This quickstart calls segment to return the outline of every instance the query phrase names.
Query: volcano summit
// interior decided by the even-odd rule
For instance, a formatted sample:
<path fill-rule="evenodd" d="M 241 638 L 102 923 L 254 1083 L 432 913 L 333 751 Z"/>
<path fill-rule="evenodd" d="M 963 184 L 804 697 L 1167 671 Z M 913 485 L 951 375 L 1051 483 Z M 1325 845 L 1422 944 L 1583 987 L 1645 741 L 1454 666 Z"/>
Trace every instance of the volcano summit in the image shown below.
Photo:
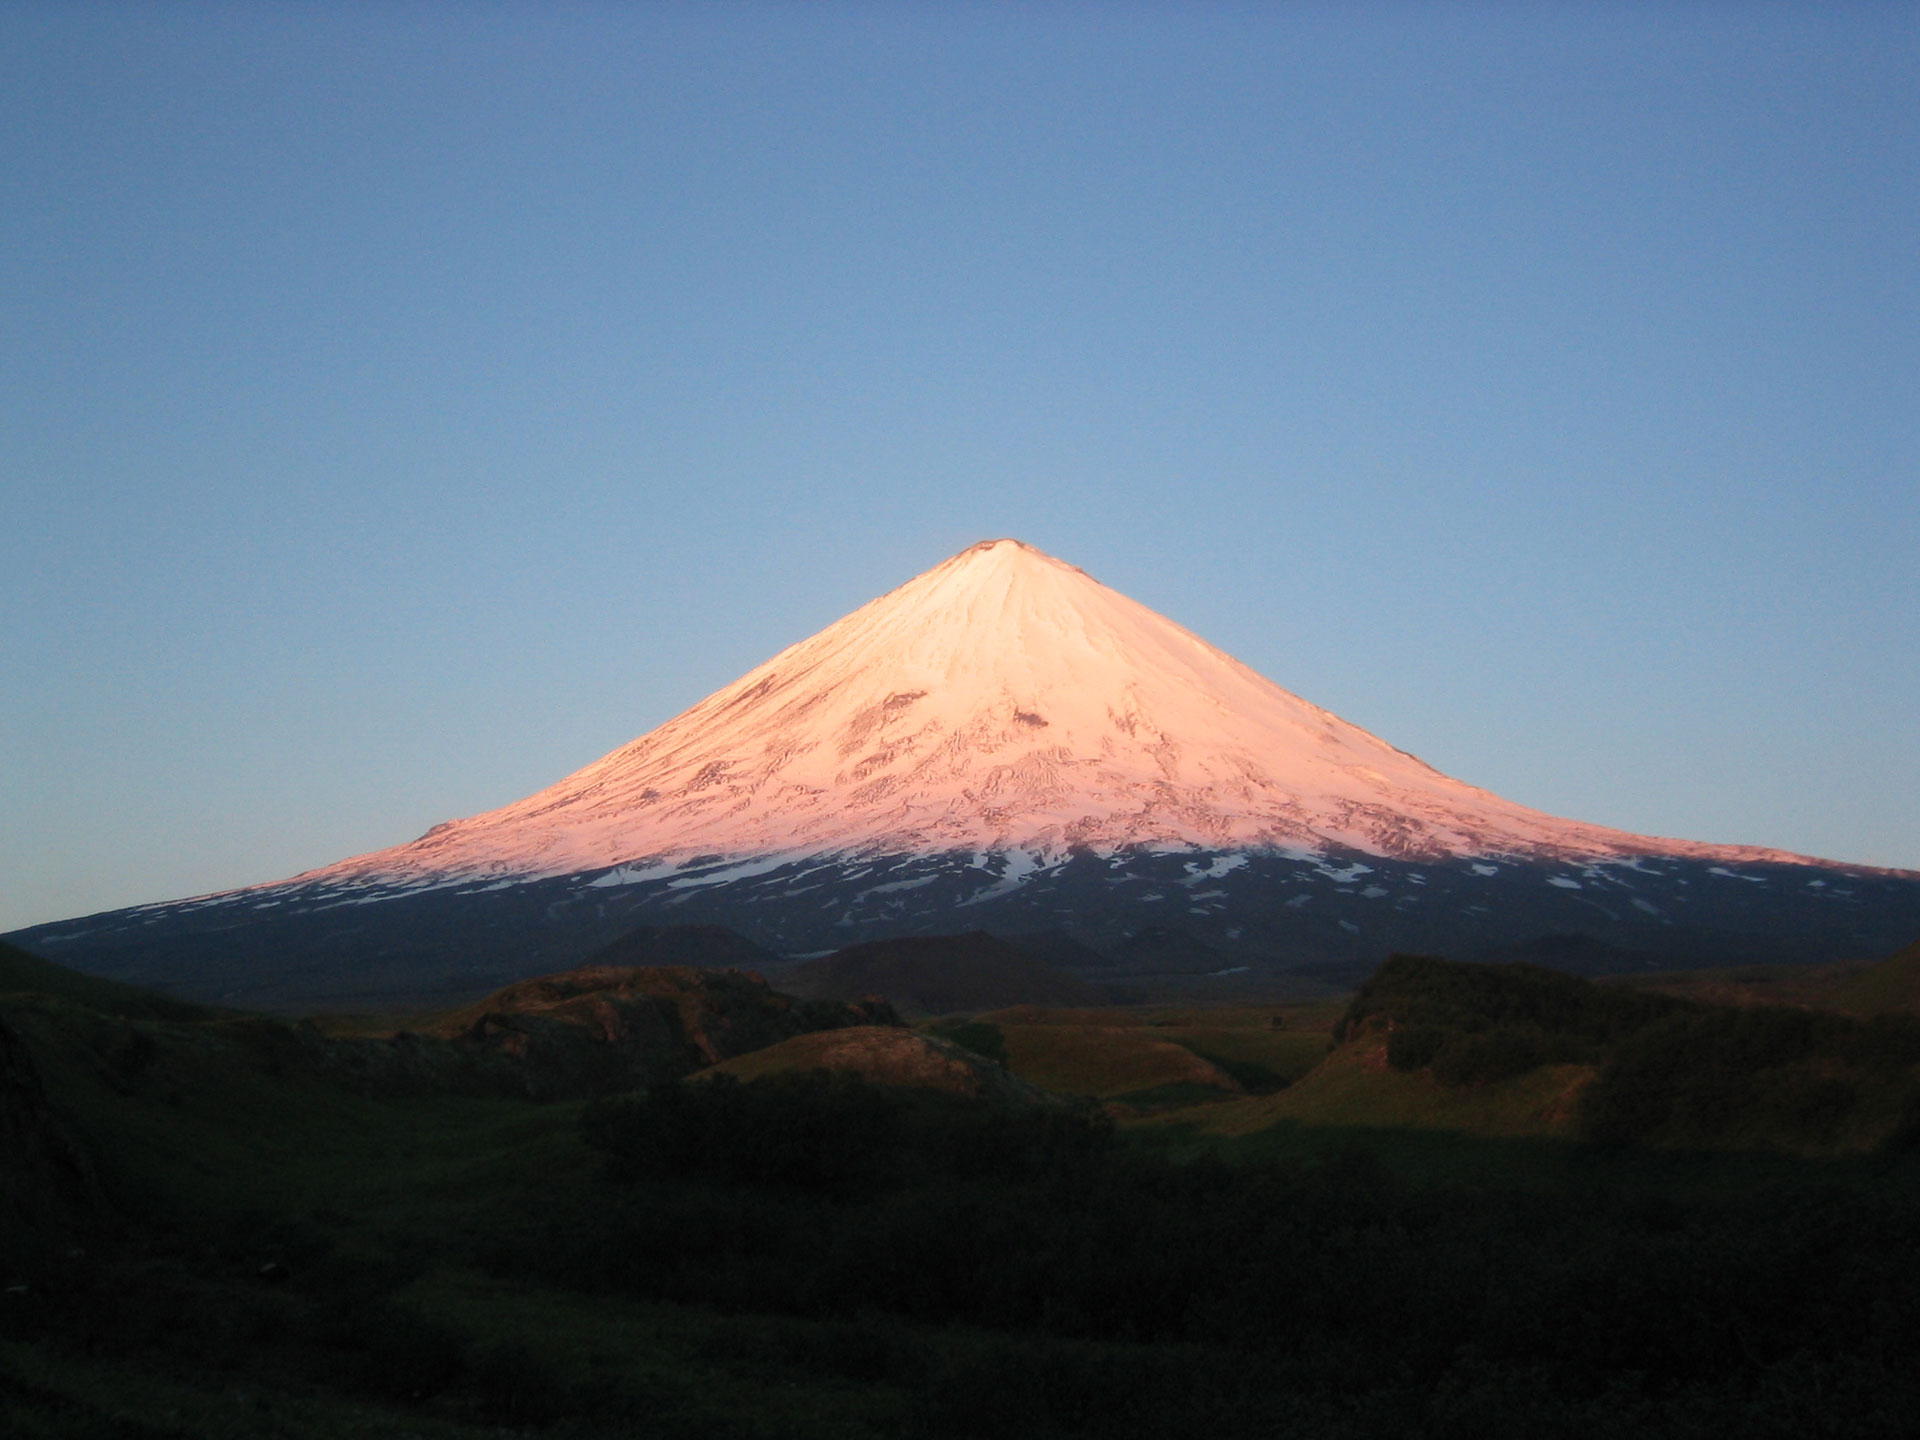
<path fill-rule="evenodd" d="M 418 840 L 269 885 L 20 931 L 19 942 L 78 967 L 180 992 L 264 1001 L 474 990 L 571 961 L 627 927 L 657 921 L 722 922 L 776 951 L 810 951 L 883 935 L 968 929 L 1061 930 L 1108 950 L 1143 929 L 1177 927 L 1230 969 L 1362 960 L 1399 947 L 1478 950 L 1560 933 L 1695 963 L 1754 958 L 1824 959 L 1891 949 L 1920 933 L 1920 878 L 1768 850 L 1652 838 L 1548 816 L 1459 781 L 1279 687 L 1179 626 L 1038 549 L 1005 538 L 976 545 L 788 649 L 664 725 L 520 802 L 436 827 Z"/>
<path fill-rule="evenodd" d="M 1578 859 L 1681 853 L 1724 861 L 1799 860 L 1783 853 L 1659 841 L 1551 818 L 1461 783 L 1275 685 L 1194 635 L 1061 561 L 1012 539 L 980 543 L 787 650 L 663 726 L 533 796 L 497 811 L 442 826 L 412 844 L 347 861 L 303 879 L 380 884 L 565 874 L 617 864 L 676 865 L 697 854 L 761 862 L 776 856 L 1009 852 L 1058 861 L 1077 848 L 1107 854 L 1124 847 L 1343 850 L 1421 860 L 1499 854 Z"/>

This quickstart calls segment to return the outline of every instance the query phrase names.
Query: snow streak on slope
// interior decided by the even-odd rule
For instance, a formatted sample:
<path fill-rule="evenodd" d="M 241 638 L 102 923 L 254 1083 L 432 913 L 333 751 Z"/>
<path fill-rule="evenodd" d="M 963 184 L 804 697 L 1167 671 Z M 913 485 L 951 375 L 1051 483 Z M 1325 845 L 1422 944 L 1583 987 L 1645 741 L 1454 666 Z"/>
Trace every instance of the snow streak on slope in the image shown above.
<path fill-rule="evenodd" d="M 297 880 L 408 885 L 501 876 L 558 875 L 641 861 L 655 874 L 688 858 L 1017 851 L 1041 858 L 1144 846 L 1320 852 L 1342 848 L 1412 859 L 1495 854 L 1571 860 L 1657 854 L 1706 858 L 1804 861 L 1781 852 L 1660 840 L 1554 818 L 1457 781 L 1277 686 L 1177 625 L 1066 564 L 1014 540 L 978 544 L 780 654 L 671 721 L 535 795 L 496 811 L 439 826 L 411 844 L 349 860 Z"/>

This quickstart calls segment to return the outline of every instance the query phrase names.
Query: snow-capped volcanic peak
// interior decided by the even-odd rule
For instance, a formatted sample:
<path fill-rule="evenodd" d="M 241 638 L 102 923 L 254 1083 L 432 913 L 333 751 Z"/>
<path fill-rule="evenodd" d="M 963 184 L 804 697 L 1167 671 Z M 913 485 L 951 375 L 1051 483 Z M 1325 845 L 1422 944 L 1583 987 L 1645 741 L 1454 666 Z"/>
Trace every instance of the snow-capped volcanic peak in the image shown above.
<path fill-rule="evenodd" d="M 1776 852 L 1660 841 L 1550 817 L 1457 781 L 1276 685 L 1194 635 L 1069 565 L 1018 541 L 981 542 L 789 649 L 667 723 L 531 797 L 499 810 L 437 827 L 419 840 L 298 878 L 399 881 L 568 874 L 622 863 L 668 868 L 696 855 L 786 860 L 809 853 L 1024 852 L 1041 857 L 1136 846 L 1323 851 L 1337 847 L 1410 858 L 1498 854 L 1564 858 L 1622 857 L 1640 854 L 1796 859 Z"/>

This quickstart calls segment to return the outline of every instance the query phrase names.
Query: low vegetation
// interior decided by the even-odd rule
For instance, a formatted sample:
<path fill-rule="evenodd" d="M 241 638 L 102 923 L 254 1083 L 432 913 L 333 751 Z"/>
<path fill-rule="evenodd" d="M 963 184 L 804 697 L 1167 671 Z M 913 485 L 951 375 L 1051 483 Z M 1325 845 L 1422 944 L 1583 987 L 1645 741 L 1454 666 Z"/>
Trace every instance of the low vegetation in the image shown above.
<path fill-rule="evenodd" d="M 1564 1118 L 1576 1133 L 1602 1143 L 1777 1147 L 1811 1152 L 1911 1144 L 1920 1138 L 1920 1017 L 1896 1012 L 1865 1017 L 1786 1005 L 1711 1005 L 1677 996 L 1586 981 L 1528 965 L 1457 964 L 1422 956 L 1395 956 L 1360 990 L 1334 1033 L 1344 1041 L 1384 1033 L 1386 1062 L 1397 1072 L 1427 1072 L 1444 1088 L 1487 1087 L 1555 1066 L 1588 1066 L 1592 1077 Z"/>
<path fill-rule="evenodd" d="M 1110 1007 L 1074 1010 L 1021 1006 L 969 1018 L 935 1023 L 930 1029 L 995 1059 L 1023 1078 L 1057 1092 L 1102 1098 L 1128 1111 L 1156 1114 L 1172 1107 L 1277 1092 L 1309 1073 L 1326 1057 L 1333 1014 L 1322 1007 Z"/>
<path fill-rule="evenodd" d="M 39 1170 L 8 1169 L 0 1258 L 0 1430 L 27 1437 L 617 1436 L 1323 1436 L 1338 1437 L 1906 1435 L 1920 1391 L 1920 1154 L 1901 1115 L 1919 1057 L 1906 1021 L 1755 1007 L 1735 1010 L 1524 970 L 1404 959 L 1384 969 L 1346 1010 L 1002 1010 L 886 1035 L 1028 1078 L 962 1094 L 877 1080 L 854 1065 L 747 1064 L 786 1046 L 821 1059 L 858 1030 L 804 1033 L 687 1075 L 588 1099 L 364 1086 L 326 1060 L 325 1045 L 389 1043 L 210 1012 L 166 1016 L 47 985 L 0 997 L 0 1129 Z M 1128 1103 L 1136 1060 L 1170 1052 L 1221 1077 L 1190 1109 Z M 1439 1061 L 1501 1031 L 1522 1035 L 1531 1066 Z M 1030 1082 L 1047 1067 L 1080 1101 L 1039 1095 Z M 1408 1029 L 1438 1035 L 1423 1057 L 1393 1043 Z M 1544 1118 L 1531 1136 L 1494 1118 L 1524 1110 Z M 1792 1088 L 1841 1078 L 1852 1098 Z"/>

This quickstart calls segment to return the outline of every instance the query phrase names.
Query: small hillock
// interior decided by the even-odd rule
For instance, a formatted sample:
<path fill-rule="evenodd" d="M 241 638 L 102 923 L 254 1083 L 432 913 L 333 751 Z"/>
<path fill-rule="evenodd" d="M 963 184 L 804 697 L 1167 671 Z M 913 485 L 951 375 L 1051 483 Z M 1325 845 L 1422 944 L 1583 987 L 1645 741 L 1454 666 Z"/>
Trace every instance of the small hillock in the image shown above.
<path fill-rule="evenodd" d="M 978 1020 L 952 1031 L 959 1044 L 988 1032 L 997 1040 L 1010 1068 L 1037 1084 L 1060 1093 L 1090 1096 L 1139 1108 L 1153 1108 L 1183 1098 L 1190 1101 L 1242 1093 L 1243 1087 L 1223 1066 L 1165 1032 L 1141 1024 L 1028 1025 L 1017 1023 L 1021 1012 L 1014 1011 L 1015 1024 Z"/>
<path fill-rule="evenodd" d="M 820 1071 L 857 1075 L 869 1084 L 930 1091 L 1023 1104 L 1055 1103 L 1052 1094 L 1012 1074 L 1000 1064 L 963 1045 L 942 1036 L 894 1028 L 865 1026 L 803 1035 L 716 1065 L 702 1075 L 750 1080 L 772 1075 Z"/>
<path fill-rule="evenodd" d="M 516 983 L 441 1020 L 435 1031 L 468 1056 L 485 1057 L 517 1073 L 527 1094 L 537 1098 L 589 1095 L 649 1086 L 812 1031 L 899 1023 L 886 1003 L 801 1000 L 775 991 L 756 975 L 680 967 L 626 967 L 588 966 Z"/>
<path fill-rule="evenodd" d="M 1430 956 L 1400 954 L 1391 956 L 1357 993 L 1334 1032 L 1336 1043 L 1380 1028 L 1388 1034 L 1388 1059 L 1396 1070 L 1432 1069 L 1442 1083 L 1463 1084 L 1501 1080 L 1550 1063 L 1595 1063 L 1614 1043 L 1668 1016 L 1696 1008 L 1671 996 L 1607 987 L 1538 966 L 1454 962 Z"/>
<path fill-rule="evenodd" d="M 89 975 L 46 960 L 0 940 L 0 995 L 41 995 L 80 1004 L 104 1014 L 127 1018 L 170 1020 L 200 1020 L 219 1013 L 202 1006 Z"/>
<path fill-rule="evenodd" d="M 1445 1090 L 1498 1086 L 1552 1067 L 1584 1067 L 1592 1076 L 1564 1117 L 1575 1132 L 1604 1143 L 1755 1147 L 1815 1152 L 1909 1145 L 1920 1139 L 1920 1019 L 1892 1014 L 1865 1019 L 1787 1005 L 1720 1005 L 1570 977 L 1534 966 L 1455 963 L 1428 956 L 1394 955 L 1355 997 L 1334 1033 L 1346 1045 L 1383 1043 L 1385 1065 L 1403 1074 L 1426 1074 Z"/>

